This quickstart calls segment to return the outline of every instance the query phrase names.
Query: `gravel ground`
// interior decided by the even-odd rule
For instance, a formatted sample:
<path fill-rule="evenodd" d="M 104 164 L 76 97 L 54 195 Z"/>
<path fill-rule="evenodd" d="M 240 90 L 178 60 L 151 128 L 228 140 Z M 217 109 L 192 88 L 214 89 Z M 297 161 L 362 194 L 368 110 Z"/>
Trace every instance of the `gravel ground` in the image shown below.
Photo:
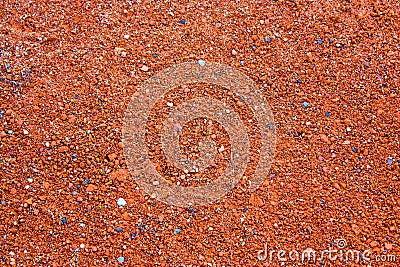
<path fill-rule="evenodd" d="M 4 1 L 0 6 L 0 266 L 279 266 L 280 262 L 276 255 L 272 261 L 260 259 L 258 252 L 267 246 L 276 250 L 303 250 L 310 247 L 318 251 L 337 246 L 335 239 L 347 240 L 346 249 L 371 250 L 372 266 L 400 266 L 400 177 L 399 22 L 400 4 L 396 1 L 218 1 L 138 1 L 29 1 Z M 247 191 L 244 179 L 228 194 L 212 205 L 184 208 L 166 205 L 143 192 L 129 173 L 123 151 L 122 132 L 125 111 L 136 88 L 153 75 L 173 65 L 190 61 L 203 64 L 202 60 L 226 64 L 249 76 L 261 89 L 273 112 L 276 132 L 276 147 L 274 161 L 263 185 L 254 192 Z M 196 120 L 182 127 L 182 149 L 189 155 L 198 156 L 199 151 L 188 146 L 207 131 L 216 132 L 211 138 L 225 148 L 218 154 L 217 167 L 191 180 L 167 163 L 159 146 L 152 146 L 150 153 L 161 174 L 180 173 L 168 180 L 183 185 L 203 184 L 218 177 L 218 170 L 228 165 L 230 148 L 227 132 L 217 124 Z M 176 89 L 166 96 L 167 100 L 182 101 L 200 92 L 226 101 L 243 117 L 250 112 L 226 92 L 214 93 L 205 84 Z M 165 103 L 157 103 L 147 127 L 149 147 L 163 123 Z M 311 266 L 358 266 L 362 263 L 326 260 Z M 397 262 L 377 262 L 375 255 L 397 255 Z M 258 144 L 254 137 L 250 142 L 254 153 Z M 284 265 L 298 267 L 299 262 L 289 262 Z"/>

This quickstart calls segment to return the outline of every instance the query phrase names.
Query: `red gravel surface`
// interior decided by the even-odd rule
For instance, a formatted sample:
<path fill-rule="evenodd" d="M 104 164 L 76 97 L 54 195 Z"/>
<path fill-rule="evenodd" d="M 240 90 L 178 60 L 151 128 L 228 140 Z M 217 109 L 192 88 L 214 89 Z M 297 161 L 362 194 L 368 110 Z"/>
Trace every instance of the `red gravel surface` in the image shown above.
<path fill-rule="evenodd" d="M 400 126 L 400 58 L 399 1 L 138 1 L 4 1 L 0 5 L 0 265 L 29 266 L 279 266 L 282 262 L 275 253 L 272 260 L 258 256 L 267 243 L 270 250 L 301 251 L 309 247 L 321 251 L 337 246 L 337 239 L 348 243 L 343 250 L 371 250 L 370 263 L 324 259 L 309 266 L 400 266 L 400 146 L 399 142 Z M 235 68 L 253 79 L 261 89 L 273 112 L 277 139 L 274 161 L 263 185 L 251 194 L 246 188 L 244 179 L 227 195 L 212 205 L 183 208 L 167 205 L 145 194 L 134 181 L 127 168 L 123 151 L 122 132 L 125 111 L 136 88 L 155 73 L 176 64 L 199 60 L 222 63 Z M 207 131 L 207 123 L 194 121 L 183 128 L 184 143 Z M 216 124 L 209 128 L 216 134 L 212 138 L 230 150 L 226 132 Z M 164 174 L 174 172 L 155 147 L 151 154 Z M 154 124 L 148 124 L 149 135 L 160 126 L 163 115 L 153 109 Z M 198 177 L 197 182 L 204 183 L 218 175 L 218 170 Z M 170 182 L 189 184 L 194 183 L 180 174 Z M 183 150 L 196 156 L 196 149 L 184 144 Z M 226 155 L 221 151 L 220 169 L 227 165 Z M 186 98 L 178 92 L 167 96 L 173 99 Z M 287 260 L 286 266 L 298 266 L 302 262 Z M 245 107 L 235 106 L 231 109 L 248 112 Z M 376 258 L 386 254 L 385 262 Z M 228 103 L 236 104 L 232 95 Z M 203 90 L 208 91 L 206 86 L 196 85 Z M 398 257 L 390 262 L 389 255 Z"/>

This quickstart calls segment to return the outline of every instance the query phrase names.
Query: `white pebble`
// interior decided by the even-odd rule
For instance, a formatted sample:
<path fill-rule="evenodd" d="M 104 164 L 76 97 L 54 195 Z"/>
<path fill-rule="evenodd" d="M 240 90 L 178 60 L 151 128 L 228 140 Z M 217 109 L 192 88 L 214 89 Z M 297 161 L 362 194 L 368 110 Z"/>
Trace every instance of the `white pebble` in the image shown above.
<path fill-rule="evenodd" d="M 206 62 L 203 60 L 198 60 L 198 64 L 203 67 L 204 65 L 205 67 Z"/>
<path fill-rule="evenodd" d="M 127 203 L 126 202 L 123 198 L 119 198 L 117 201 L 118 206 L 126 206 Z"/>
<path fill-rule="evenodd" d="M 167 105 L 169 107 L 173 107 L 173 103 L 172 102 L 168 102 Z"/>

